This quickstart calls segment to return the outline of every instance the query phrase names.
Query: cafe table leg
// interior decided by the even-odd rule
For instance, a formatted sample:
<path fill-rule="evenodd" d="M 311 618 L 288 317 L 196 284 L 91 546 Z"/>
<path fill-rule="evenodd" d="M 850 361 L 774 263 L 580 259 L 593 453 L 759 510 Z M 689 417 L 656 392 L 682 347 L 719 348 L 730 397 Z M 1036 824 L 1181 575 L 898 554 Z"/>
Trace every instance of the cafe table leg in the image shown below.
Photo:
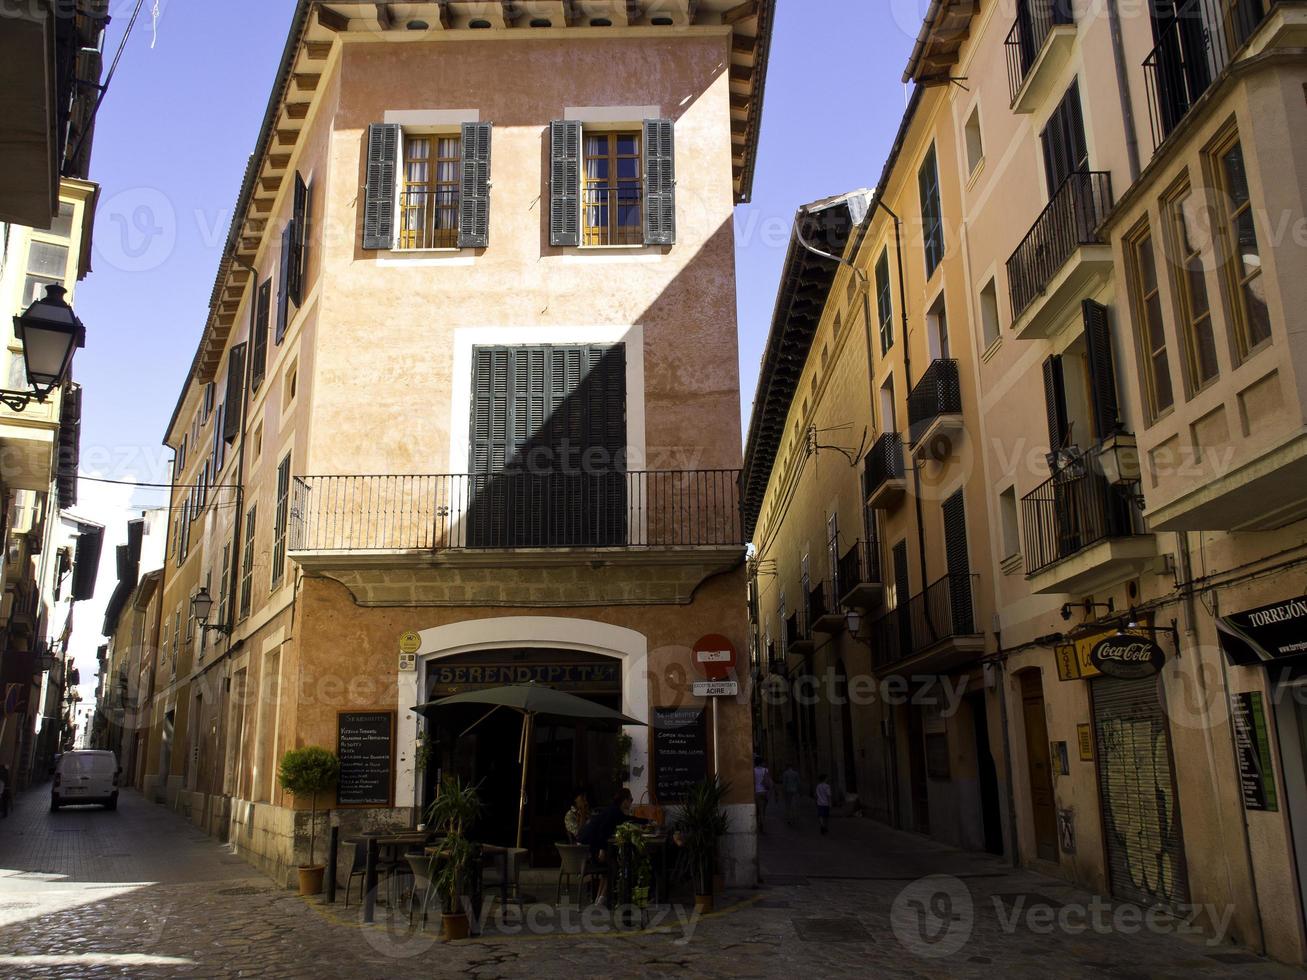
<path fill-rule="evenodd" d="M 374 922 L 377 881 L 378 850 L 378 841 L 374 838 L 370 838 L 367 843 L 364 884 L 364 898 L 363 921 L 368 924 Z"/>

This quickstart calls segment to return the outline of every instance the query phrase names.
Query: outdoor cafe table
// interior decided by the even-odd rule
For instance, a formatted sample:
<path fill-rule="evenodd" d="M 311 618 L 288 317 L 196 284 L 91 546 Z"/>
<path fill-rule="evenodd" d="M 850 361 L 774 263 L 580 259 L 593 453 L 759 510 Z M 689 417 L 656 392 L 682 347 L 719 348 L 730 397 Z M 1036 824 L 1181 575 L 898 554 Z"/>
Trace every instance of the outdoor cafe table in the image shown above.
<path fill-rule="evenodd" d="M 346 839 L 346 843 L 366 843 L 367 847 L 365 867 L 363 921 L 368 922 L 374 921 L 377 880 L 377 868 L 382 849 L 393 850 L 424 845 L 427 839 L 426 832 L 365 832 Z M 396 862 L 402 858 L 402 850 L 390 857 Z"/>
<path fill-rule="evenodd" d="M 671 842 L 668 833 L 645 835 L 644 840 L 647 849 L 654 852 L 655 873 L 655 895 L 658 903 L 664 903 L 667 899 L 669 885 L 668 876 L 668 854 Z M 611 837 L 608 842 L 607 880 L 608 884 L 607 890 L 609 906 L 614 907 L 631 904 L 632 895 L 628 893 L 618 896 L 615 892 L 618 863 L 626 857 L 619 851 L 617 838 Z M 634 885 L 633 877 L 628 876 L 628 887 Z"/>

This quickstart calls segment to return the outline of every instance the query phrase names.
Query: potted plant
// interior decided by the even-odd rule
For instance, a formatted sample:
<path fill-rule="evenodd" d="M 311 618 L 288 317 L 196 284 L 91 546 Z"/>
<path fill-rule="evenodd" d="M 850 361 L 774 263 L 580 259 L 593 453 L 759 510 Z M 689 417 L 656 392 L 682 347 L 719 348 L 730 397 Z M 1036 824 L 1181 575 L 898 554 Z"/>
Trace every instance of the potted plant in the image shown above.
<path fill-rule="evenodd" d="M 694 786 L 690 791 L 676 825 L 685 860 L 689 861 L 689 868 L 695 891 L 695 912 L 706 913 L 713 911 L 714 879 L 716 871 L 719 839 L 729 830 L 729 822 L 722 805 L 730 787 L 715 776 Z"/>
<path fill-rule="evenodd" d="M 614 777 L 615 783 L 619 789 L 630 781 L 630 757 L 633 745 L 633 740 L 631 735 L 625 731 L 619 731 L 616 737 L 616 751 L 617 749 Z"/>
<path fill-rule="evenodd" d="M 316 814 L 318 795 L 335 787 L 339 773 L 339 762 L 333 753 L 321 747 L 311 746 L 287 751 L 279 765 L 279 781 L 282 788 L 297 798 L 308 796 L 311 802 L 311 815 L 309 831 L 309 863 L 298 867 L 299 895 L 315 895 L 321 893 L 325 868 L 315 862 Z"/>
<path fill-rule="evenodd" d="M 652 870 L 652 865 L 648 852 L 646 838 L 642 826 L 627 821 L 617 827 L 614 834 L 617 846 L 617 881 L 616 898 L 620 905 L 630 904 L 640 909 L 648 907 Z"/>
<path fill-rule="evenodd" d="M 440 868 L 434 884 L 442 902 L 442 918 L 443 936 L 447 941 L 465 939 L 469 936 L 469 918 L 462 900 L 474 855 L 474 847 L 467 837 L 467 832 L 480 814 L 481 806 L 476 787 L 463 784 L 457 776 L 446 776 L 427 812 L 427 827 L 443 835 L 439 857 Z"/>

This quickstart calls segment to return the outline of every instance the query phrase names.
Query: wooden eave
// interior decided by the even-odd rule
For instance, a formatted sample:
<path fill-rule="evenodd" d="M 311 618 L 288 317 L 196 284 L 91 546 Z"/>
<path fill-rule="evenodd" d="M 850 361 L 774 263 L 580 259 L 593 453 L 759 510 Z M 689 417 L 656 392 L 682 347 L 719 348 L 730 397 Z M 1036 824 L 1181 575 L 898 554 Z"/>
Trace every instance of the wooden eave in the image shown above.
<path fill-rule="evenodd" d="M 912 81 L 920 85 L 939 84 L 948 82 L 959 60 L 961 47 L 969 37 L 973 16 L 978 12 L 979 0 L 933 0 L 922 27 L 903 77 L 905 83 Z"/>

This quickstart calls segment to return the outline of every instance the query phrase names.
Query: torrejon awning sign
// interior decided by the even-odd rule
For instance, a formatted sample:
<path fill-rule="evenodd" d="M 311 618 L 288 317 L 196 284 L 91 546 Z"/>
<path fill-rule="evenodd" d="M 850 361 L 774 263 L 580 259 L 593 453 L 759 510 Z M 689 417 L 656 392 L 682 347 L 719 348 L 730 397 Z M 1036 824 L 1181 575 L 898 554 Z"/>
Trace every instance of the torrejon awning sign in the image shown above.
<path fill-rule="evenodd" d="M 1307 655 L 1307 596 L 1300 596 L 1220 618 L 1217 623 L 1219 641 L 1227 657 L 1233 664 L 1243 666 L 1269 663 L 1291 657 Z"/>

